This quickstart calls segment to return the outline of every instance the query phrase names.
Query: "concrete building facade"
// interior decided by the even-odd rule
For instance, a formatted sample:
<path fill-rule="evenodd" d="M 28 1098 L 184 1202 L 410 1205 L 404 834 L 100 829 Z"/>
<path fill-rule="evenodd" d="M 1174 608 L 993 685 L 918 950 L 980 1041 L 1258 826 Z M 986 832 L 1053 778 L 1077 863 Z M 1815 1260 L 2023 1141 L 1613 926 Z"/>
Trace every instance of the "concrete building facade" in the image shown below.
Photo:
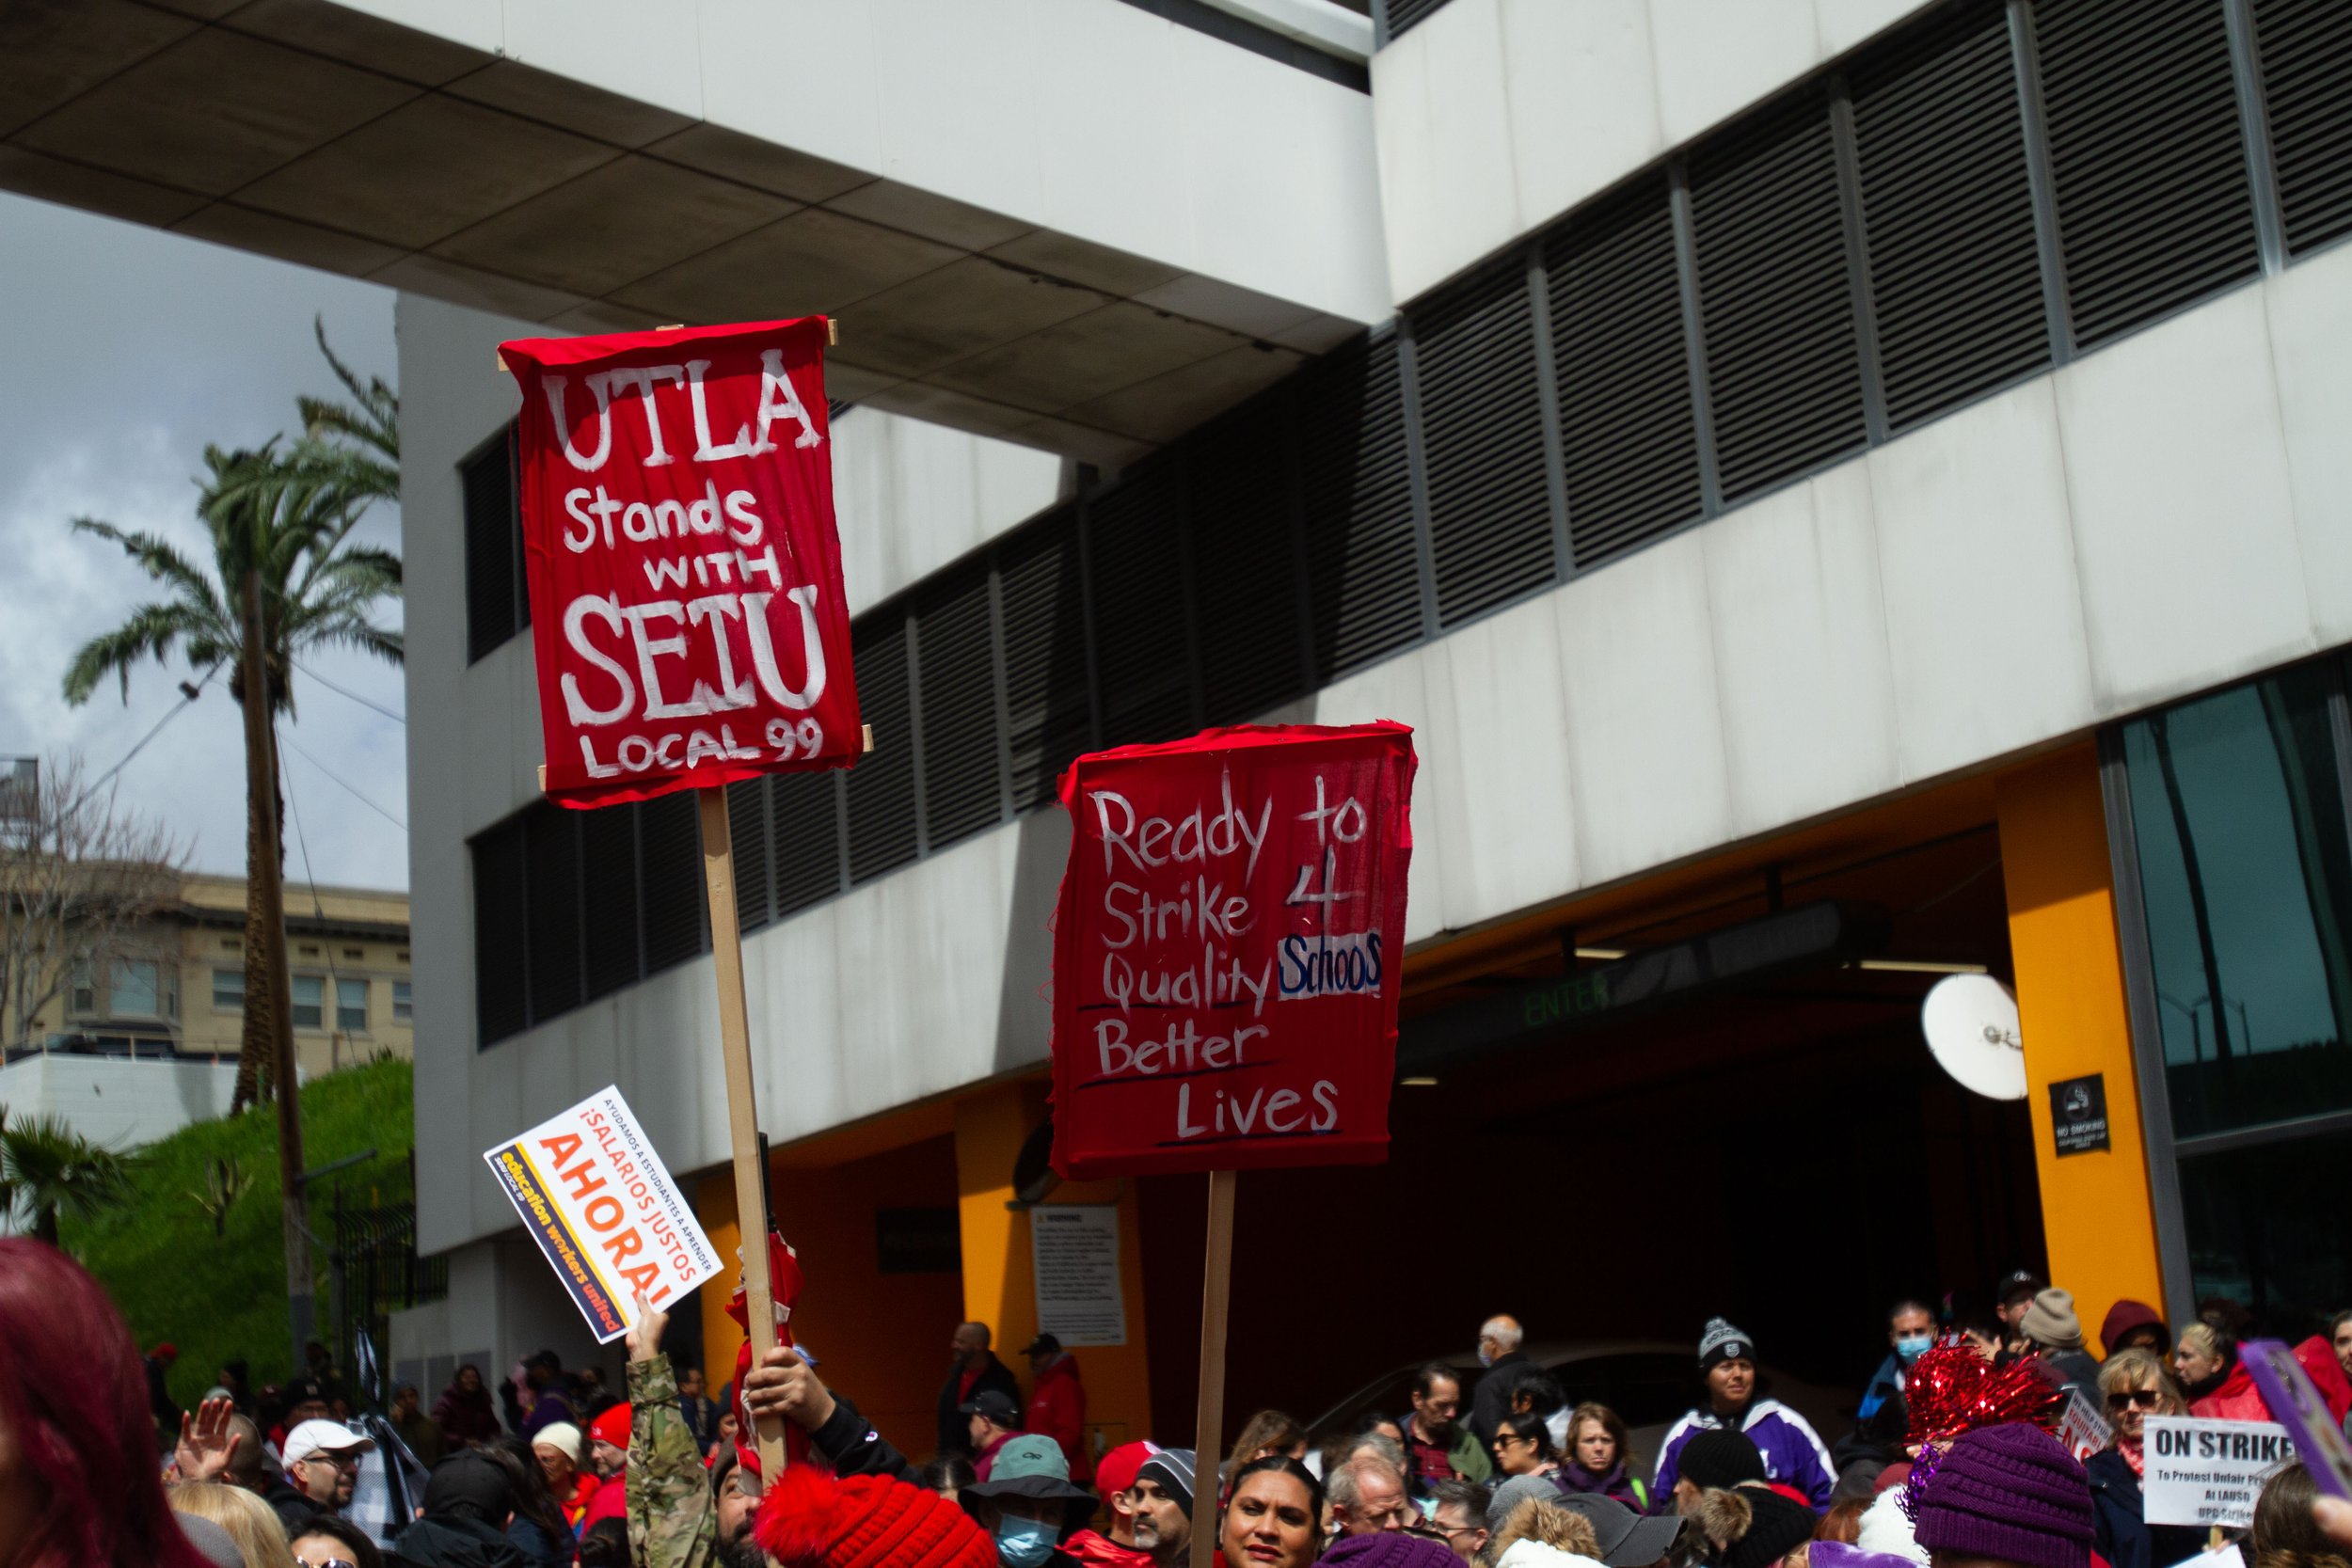
<path fill-rule="evenodd" d="M 51 106 L 7 132 L 0 180 L 384 278 L 401 297 L 421 1243 L 452 1255 L 452 1296 L 394 1331 L 398 1356 L 512 1355 L 579 1333 L 477 1152 L 608 1082 L 621 1086 L 724 1247 L 738 1240 L 691 806 L 560 813 L 536 798 L 537 713 L 493 344 L 507 335 L 820 311 L 840 316 L 834 454 L 862 695 L 879 749 L 849 774 L 737 786 L 748 984 L 775 1213 L 811 1274 L 801 1323 L 842 1387 L 920 1453 L 952 1323 L 978 1317 L 1016 1349 L 1037 1324 L 1031 1200 L 1116 1212 L 1126 1342 L 1082 1349 L 1099 1443 L 1183 1429 L 1198 1324 L 1200 1182 L 1172 1178 L 1015 1193 L 1045 1116 L 1047 921 L 1068 841 L 1050 782 L 1073 753 L 1247 719 L 1411 722 L 1421 752 L 1393 1159 L 1378 1172 L 1246 1179 L 1229 1406 L 1323 1414 L 1390 1367 L 1455 1351 L 1498 1308 L 1556 1344 L 1680 1340 L 1722 1311 L 1792 1374 L 1842 1384 L 1885 1302 L 2033 1269 L 2073 1289 L 2089 1320 L 2128 1296 L 2182 1321 L 2217 1293 L 2289 1333 L 2352 1299 L 2352 1252 L 2295 1176 L 2352 1155 L 2352 723 L 2341 651 L 2352 639 L 2352 23 L 2296 0 L 1214 0 L 552 7 L 248 3 L 85 78 L 88 102 L 204 39 L 227 59 L 259 43 L 369 74 L 390 105 L 199 179 Z M 1927 987 L 1953 973 L 1994 974 L 2019 1000 L 2026 1100 L 1978 1100 L 1937 1069 L 1918 1032 Z M 1709 969 L 1671 1006 L 1566 1018 L 1541 999 L 1635 954 Z M 1370 1310 L 1299 1311 L 1364 1252 L 1411 1282 Z M 1683 1393 L 1631 1352 L 1592 1372 L 1631 1423 Z M 1531 1246 L 1523 1215 L 1596 1217 L 1598 1237 Z M 484 175 L 419 201 L 479 126 Z M 811 91 L 772 91 L 775 59 L 823 60 Z M 714 1366 L 733 1351 L 715 1298 L 698 1326 Z M 1827 1266 L 1790 1291 L 1797 1237 Z"/>

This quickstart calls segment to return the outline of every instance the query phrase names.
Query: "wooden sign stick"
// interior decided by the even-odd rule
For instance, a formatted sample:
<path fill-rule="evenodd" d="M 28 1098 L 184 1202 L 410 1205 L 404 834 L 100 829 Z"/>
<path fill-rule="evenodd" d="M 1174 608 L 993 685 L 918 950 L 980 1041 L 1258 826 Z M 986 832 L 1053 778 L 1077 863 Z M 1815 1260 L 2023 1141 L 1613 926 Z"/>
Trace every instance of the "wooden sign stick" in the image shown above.
<path fill-rule="evenodd" d="M 1196 1562 L 1210 1562 L 1217 1514 L 1222 1414 L 1233 1227 L 1237 1171 L 1218 1170 L 1210 1172 L 1197 1413 L 1192 1537 Z"/>
<path fill-rule="evenodd" d="M 696 789 L 704 871 L 716 974 L 748 1328 L 754 1368 L 759 1366 L 776 1339 L 767 1243 L 767 1226 L 734 869 L 729 805 L 725 786 Z M 757 1449 L 767 1484 L 774 1484 L 785 1465 L 783 1426 L 780 1418 L 763 1417 L 757 1423 Z"/>

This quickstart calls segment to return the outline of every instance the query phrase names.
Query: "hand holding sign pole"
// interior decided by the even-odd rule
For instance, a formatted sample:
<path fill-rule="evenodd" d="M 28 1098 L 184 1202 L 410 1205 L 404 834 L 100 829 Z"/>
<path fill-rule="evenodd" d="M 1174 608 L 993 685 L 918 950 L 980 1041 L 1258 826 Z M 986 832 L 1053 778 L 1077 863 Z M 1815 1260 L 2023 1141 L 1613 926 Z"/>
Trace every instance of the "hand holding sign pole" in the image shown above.
<path fill-rule="evenodd" d="M 1078 758 L 1063 775 L 1060 795 L 1075 827 L 1055 928 L 1054 1039 L 1055 1169 L 1068 1180 L 1184 1171 L 1210 1173 L 1197 1450 L 1208 1463 L 1220 1447 L 1224 1354 L 1237 1172 L 1245 1167 L 1383 1162 L 1397 1024 L 1414 757 L 1407 728 L 1386 721 L 1344 728 L 1233 726 L 1166 745 L 1127 747 Z M 1196 1497 L 1196 1538 L 1209 1539 L 1216 1489 L 1204 1485 Z"/>
<path fill-rule="evenodd" d="M 769 772 L 850 766 L 863 751 L 834 510 L 822 354 L 834 332 L 823 317 L 793 321 L 502 343 L 499 360 L 520 383 L 519 496 L 546 752 L 541 785 L 560 805 L 593 809 L 695 789 L 720 1007 L 749 1337 L 755 1360 L 776 1344 L 726 786 Z M 771 1477 L 784 1463 L 781 1424 L 762 1420 L 758 1449 Z"/>

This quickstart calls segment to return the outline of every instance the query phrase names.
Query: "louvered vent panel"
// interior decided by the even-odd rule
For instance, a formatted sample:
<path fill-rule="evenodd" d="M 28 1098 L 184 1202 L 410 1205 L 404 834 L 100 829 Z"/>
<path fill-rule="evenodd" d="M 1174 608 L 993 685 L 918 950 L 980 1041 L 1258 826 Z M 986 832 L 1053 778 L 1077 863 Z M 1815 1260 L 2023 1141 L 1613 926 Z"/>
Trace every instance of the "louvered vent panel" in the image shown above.
<path fill-rule="evenodd" d="M 541 801 L 523 813 L 527 856 L 530 993 L 532 1021 L 542 1022 L 577 1006 L 582 1002 L 578 843 L 574 812 Z"/>
<path fill-rule="evenodd" d="M 775 774 L 771 781 L 776 880 L 776 911 L 778 919 L 838 893 L 841 888 L 838 795 L 843 777 L 837 769 Z"/>
<path fill-rule="evenodd" d="M 519 582 L 518 518 L 508 440 L 501 436 L 460 467 L 466 547 L 466 572 L 469 661 L 478 660 L 516 634 Z"/>
<path fill-rule="evenodd" d="M 876 730 L 877 751 L 863 755 L 850 770 L 848 782 L 850 876 L 858 883 L 915 859 L 918 847 L 914 791 L 915 774 L 905 622 L 894 612 L 867 616 L 854 630 L 853 646 L 862 715 Z"/>
<path fill-rule="evenodd" d="M 2036 12 L 2056 194 L 2075 338 L 2087 347 L 2256 272 L 2259 255 L 2221 0 L 2042 0 Z"/>
<path fill-rule="evenodd" d="M 481 833 L 472 843 L 476 1005 L 479 1045 L 485 1047 L 521 1032 L 527 1025 L 526 974 L 527 953 L 524 894 L 526 865 L 523 827 L 518 816 Z"/>
<path fill-rule="evenodd" d="M 594 1000 L 639 980 L 640 919 L 636 868 L 636 810 L 618 806 L 580 813 L 582 914 L 586 955 L 585 995 Z"/>
<path fill-rule="evenodd" d="M 1191 734 L 1198 726 L 1194 716 L 1184 591 L 1182 479 L 1171 461 L 1144 466 L 1089 503 L 1088 518 L 1089 562 L 1105 746 L 1155 742 Z"/>
<path fill-rule="evenodd" d="M 746 933 L 764 927 L 773 919 L 770 859 L 771 830 L 768 816 L 770 775 L 728 784 L 727 791 L 739 929 Z"/>
<path fill-rule="evenodd" d="M 1417 639 L 1422 632 L 1419 578 L 1396 341 L 1385 337 L 1358 351 L 1336 353 L 1305 374 L 1298 388 L 1299 453 L 1316 675 L 1321 685 Z"/>
<path fill-rule="evenodd" d="M 917 609 L 917 650 L 923 705 L 925 807 L 930 848 L 934 850 L 1000 820 L 1001 809 L 988 580 L 985 570 L 966 570 L 959 579 L 944 584 Z"/>
<path fill-rule="evenodd" d="M 681 791 L 639 803 L 645 962 L 649 975 L 707 951 L 698 814 L 691 791 Z"/>
<path fill-rule="evenodd" d="M 1573 550 L 1579 568 L 1589 566 L 1701 515 L 1702 495 L 1688 352 L 1667 191 L 1658 182 L 1580 218 L 1550 244 L 1546 254 Z"/>
<path fill-rule="evenodd" d="M 1303 682 L 1296 525 L 1285 454 L 1288 434 L 1284 404 L 1264 399 L 1196 441 L 1189 480 L 1205 722 L 1223 723 L 1251 720 L 1299 692 Z"/>
<path fill-rule="evenodd" d="M 1431 523 L 1432 546 L 1440 620 L 1449 625 L 1555 578 L 1531 297 L 1525 266 L 1516 259 L 1441 290 L 1412 313 Z"/>
<path fill-rule="evenodd" d="M 1074 513 L 1067 510 L 1028 528 L 1006 546 L 999 562 L 1014 808 L 1025 809 L 1052 800 L 1060 769 L 1092 744 L 1085 629 Z"/>
<path fill-rule="evenodd" d="M 2352 7 L 2342 0 L 2253 0 L 2276 168 L 2289 250 L 2297 254 L 2352 230 Z"/>
<path fill-rule="evenodd" d="M 1392 40 L 1443 7 L 1448 0 L 1384 0 L 1388 39 Z"/>
<path fill-rule="evenodd" d="M 1862 445 L 1866 433 L 1833 140 L 1824 102 L 1809 96 L 1718 138 L 1692 158 L 1691 176 L 1699 281 L 1719 469 L 1726 501 L 1767 488 Z"/>
<path fill-rule="evenodd" d="M 1891 425 L 1899 429 L 2047 363 L 2049 346 L 2028 172 L 2007 18 L 2001 6 L 1978 5 L 1857 67 L 1850 75 L 1881 364 Z"/>

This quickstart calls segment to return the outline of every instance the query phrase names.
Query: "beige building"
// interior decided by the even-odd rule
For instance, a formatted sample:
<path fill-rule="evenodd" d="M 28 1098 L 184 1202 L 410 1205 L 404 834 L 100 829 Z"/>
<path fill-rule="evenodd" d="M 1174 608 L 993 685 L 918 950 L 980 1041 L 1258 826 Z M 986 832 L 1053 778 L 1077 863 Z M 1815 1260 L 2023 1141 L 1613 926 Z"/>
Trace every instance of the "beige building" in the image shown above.
<path fill-rule="evenodd" d="M 245 991 L 245 881 L 230 876 L 183 874 L 176 901 L 117 942 L 119 953 L 98 973 L 87 968 L 40 1010 L 24 1043 L 30 1046 L 119 1054 L 158 1053 L 232 1061 L 239 1048 Z M 412 1054 L 409 902 L 405 893 L 289 882 L 285 889 L 293 1017 L 299 1068 L 306 1077 L 388 1053 L 405 1058 Z"/>

